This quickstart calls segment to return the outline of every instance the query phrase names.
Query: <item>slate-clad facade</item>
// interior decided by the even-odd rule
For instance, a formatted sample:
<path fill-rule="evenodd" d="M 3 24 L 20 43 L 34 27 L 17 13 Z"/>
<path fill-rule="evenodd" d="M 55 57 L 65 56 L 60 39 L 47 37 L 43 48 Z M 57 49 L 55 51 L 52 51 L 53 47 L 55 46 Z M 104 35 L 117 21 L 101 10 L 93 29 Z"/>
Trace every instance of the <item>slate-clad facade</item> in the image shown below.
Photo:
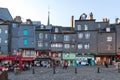
<path fill-rule="evenodd" d="M 119 45 L 120 39 L 119 35 L 120 33 L 120 27 L 119 23 L 111 24 L 110 25 L 109 20 L 105 19 L 104 20 L 100 22 L 96 22 L 95 18 L 94 20 L 92 12 L 89 16 L 90 16 L 90 19 L 89 20 L 86 16 L 86 14 L 82 14 L 78 20 L 75 20 L 75 25 L 74 27 L 56 26 L 48 24 L 49 25 L 44 25 L 39 22 L 31 21 L 30 19 L 25 22 L 21 22 L 11 21 L 13 20 L 9 12 L 6 8 L 0 8 L 0 18 L 0 48 L 1 54 L 5 54 L 16 55 L 16 52 L 19 52 L 21 56 L 40 57 L 49 57 L 56 61 L 54 62 L 59 65 L 60 63 L 64 63 L 64 61 L 67 61 L 69 66 L 73 66 L 76 65 L 77 62 L 81 63 L 82 62 L 86 62 L 87 64 L 94 65 L 93 61 L 94 63 L 95 59 L 100 64 L 104 64 L 104 61 L 108 60 L 110 64 L 110 62 L 116 59 L 116 55 L 119 59 L 120 51 L 120 43 Z M 5 14 L 6 15 L 2 16 L 4 12 Z"/>

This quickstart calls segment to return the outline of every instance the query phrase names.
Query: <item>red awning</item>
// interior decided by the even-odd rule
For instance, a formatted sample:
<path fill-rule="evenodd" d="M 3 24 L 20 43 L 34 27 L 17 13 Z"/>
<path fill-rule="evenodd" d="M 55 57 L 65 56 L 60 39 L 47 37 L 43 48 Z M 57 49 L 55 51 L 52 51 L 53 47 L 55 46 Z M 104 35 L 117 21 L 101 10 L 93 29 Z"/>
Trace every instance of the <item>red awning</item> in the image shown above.
<path fill-rule="evenodd" d="M 116 54 L 118 55 L 116 56 L 120 56 L 120 52 Z"/>
<path fill-rule="evenodd" d="M 0 56 L 0 59 L 5 59 L 3 58 L 7 56 Z"/>
<path fill-rule="evenodd" d="M 22 57 L 22 61 L 33 61 L 35 59 L 32 57 Z"/>
<path fill-rule="evenodd" d="M 8 56 L 3 58 L 5 59 L 3 60 L 16 60 L 17 57 L 15 56 Z"/>

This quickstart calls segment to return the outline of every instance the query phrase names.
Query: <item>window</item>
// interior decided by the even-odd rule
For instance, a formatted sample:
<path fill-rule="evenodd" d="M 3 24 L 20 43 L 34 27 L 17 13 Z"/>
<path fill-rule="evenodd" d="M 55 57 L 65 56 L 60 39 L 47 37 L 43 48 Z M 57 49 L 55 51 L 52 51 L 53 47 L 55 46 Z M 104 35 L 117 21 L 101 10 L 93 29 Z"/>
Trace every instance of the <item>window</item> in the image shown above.
<path fill-rule="evenodd" d="M 81 25 L 77 25 L 77 30 L 81 30 Z"/>
<path fill-rule="evenodd" d="M 38 42 L 38 47 L 43 47 L 43 42 L 39 41 Z"/>
<path fill-rule="evenodd" d="M 28 35 L 28 30 L 26 29 L 23 30 L 23 35 L 26 36 Z"/>
<path fill-rule="evenodd" d="M 72 48 L 75 48 L 75 45 L 71 45 Z"/>
<path fill-rule="evenodd" d="M 88 27 L 85 23 L 84 28 L 85 26 L 85 30 L 88 30 Z"/>
<path fill-rule="evenodd" d="M 90 47 L 89 43 L 86 43 L 84 46 L 85 49 L 89 49 Z"/>
<path fill-rule="evenodd" d="M 82 44 L 78 44 L 78 49 L 82 49 L 83 47 L 83 45 Z"/>
<path fill-rule="evenodd" d="M 5 30 L 6 35 L 8 32 L 8 30 Z"/>
<path fill-rule="evenodd" d="M 28 45 L 28 40 L 26 39 L 25 38 L 23 42 L 24 46 Z"/>
<path fill-rule="evenodd" d="M 26 50 L 26 56 L 30 56 L 30 51 L 28 50 Z"/>
<path fill-rule="evenodd" d="M 108 44 L 110 45 L 107 45 L 107 50 L 111 50 L 112 48 L 112 44 Z"/>
<path fill-rule="evenodd" d="M 45 42 L 45 47 L 48 47 L 48 42 Z"/>
<path fill-rule="evenodd" d="M 12 26 L 14 28 L 18 27 L 17 26 L 17 24 L 13 23 Z"/>
<path fill-rule="evenodd" d="M 57 38 L 56 34 L 54 34 L 53 39 L 56 40 Z"/>
<path fill-rule="evenodd" d="M 35 56 L 35 52 L 33 51 L 31 51 L 31 56 Z"/>
<path fill-rule="evenodd" d="M 107 39 L 108 42 L 111 42 L 112 40 L 112 36 L 108 36 Z"/>
<path fill-rule="evenodd" d="M 39 39 L 43 39 L 43 33 L 39 33 Z"/>
<path fill-rule="evenodd" d="M 58 32 L 58 28 L 55 28 L 55 32 Z"/>
<path fill-rule="evenodd" d="M 64 48 L 69 49 L 70 48 L 70 44 L 64 44 Z"/>
<path fill-rule="evenodd" d="M 44 29 L 44 25 L 41 25 L 41 29 Z"/>
<path fill-rule="evenodd" d="M 7 39 L 6 41 L 5 39 L 5 43 L 8 43 Z"/>
<path fill-rule="evenodd" d="M 110 28 L 106 28 L 106 31 L 109 32 L 110 32 Z"/>
<path fill-rule="evenodd" d="M 64 41 L 69 41 L 70 39 L 69 40 L 69 35 L 64 35 Z"/>
<path fill-rule="evenodd" d="M 2 32 L 1 28 L 0 30 L 0 34 Z"/>
<path fill-rule="evenodd" d="M 86 33 L 85 36 L 86 39 L 89 39 L 90 37 L 90 33 Z"/>
<path fill-rule="evenodd" d="M 45 39 L 49 38 L 48 37 L 48 34 L 45 34 Z"/>
<path fill-rule="evenodd" d="M 52 42 L 51 47 L 58 48 L 62 48 L 62 44 L 60 43 L 53 43 Z"/>
<path fill-rule="evenodd" d="M 78 33 L 78 38 L 81 39 L 83 38 L 83 33 Z"/>
<path fill-rule="evenodd" d="M 0 42 L 1 44 L 2 40 L 0 37 Z"/>

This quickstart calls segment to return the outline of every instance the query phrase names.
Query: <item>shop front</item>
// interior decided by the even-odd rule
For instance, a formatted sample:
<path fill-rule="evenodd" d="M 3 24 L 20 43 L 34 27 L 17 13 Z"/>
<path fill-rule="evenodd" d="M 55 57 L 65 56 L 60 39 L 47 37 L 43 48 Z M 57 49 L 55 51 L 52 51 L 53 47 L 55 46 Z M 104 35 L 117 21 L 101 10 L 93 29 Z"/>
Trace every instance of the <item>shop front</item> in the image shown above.
<path fill-rule="evenodd" d="M 99 55 L 101 54 L 97 55 L 96 54 L 95 59 L 98 65 L 104 65 L 105 61 L 107 61 L 109 65 L 110 63 L 112 66 L 112 62 L 117 59 L 115 59 L 116 57 L 116 55 L 114 54 L 105 54 L 101 55 L 103 54 Z"/>
<path fill-rule="evenodd" d="M 94 55 L 77 55 L 76 58 L 76 65 L 78 66 L 85 65 L 83 66 L 87 65 L 91 65 L 91 66 L 95 65 L 94 59 Z"/>
<path fill-rule="evenodd" d="M 75 66 L 76 64 L 76 59 L 75 61 L 76 57 L 76 53 L 62 53 L 62 65 L 66 60 L 68 64 L 68 66 Z"/>

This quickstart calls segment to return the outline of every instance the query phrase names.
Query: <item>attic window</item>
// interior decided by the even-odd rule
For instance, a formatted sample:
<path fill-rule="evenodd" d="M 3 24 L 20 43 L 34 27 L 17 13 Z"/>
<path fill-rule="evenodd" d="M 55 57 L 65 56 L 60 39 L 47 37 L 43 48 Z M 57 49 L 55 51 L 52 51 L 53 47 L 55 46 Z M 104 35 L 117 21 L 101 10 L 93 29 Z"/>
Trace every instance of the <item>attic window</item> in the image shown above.
<path fill-rule="evenodd" d="M 106 32 L 110 32 L 110 28 L 106 28 Z"/>

